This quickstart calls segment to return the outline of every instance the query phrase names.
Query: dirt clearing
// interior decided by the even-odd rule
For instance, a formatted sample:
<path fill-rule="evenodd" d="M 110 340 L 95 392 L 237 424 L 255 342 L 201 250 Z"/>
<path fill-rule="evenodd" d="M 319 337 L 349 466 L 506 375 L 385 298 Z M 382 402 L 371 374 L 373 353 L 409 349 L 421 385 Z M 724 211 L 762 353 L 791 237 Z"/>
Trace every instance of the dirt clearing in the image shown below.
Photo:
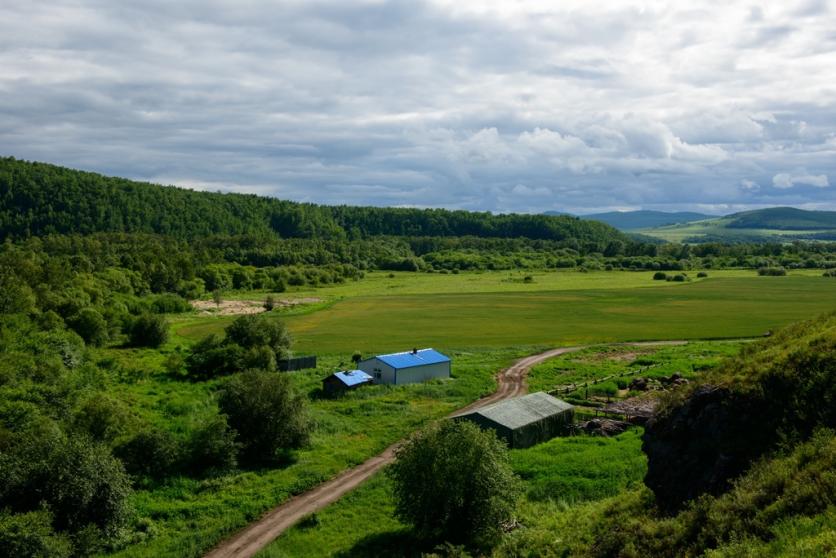
<path fill-rule="evenodd" d="M 264 307 L 264 302 L 257 300 L 226 300 L 217 305 L 214 301 L 200 300 L 191 301 L 191 305 L 202 315 L 211 315 L 224 316 L 235 315 L 256 314 L 266 311 Z M 300 305 L 316 303 L 322 299 L 311 297 L 295 299 L 274 299 L 274 308 L 287 308 Z"/>

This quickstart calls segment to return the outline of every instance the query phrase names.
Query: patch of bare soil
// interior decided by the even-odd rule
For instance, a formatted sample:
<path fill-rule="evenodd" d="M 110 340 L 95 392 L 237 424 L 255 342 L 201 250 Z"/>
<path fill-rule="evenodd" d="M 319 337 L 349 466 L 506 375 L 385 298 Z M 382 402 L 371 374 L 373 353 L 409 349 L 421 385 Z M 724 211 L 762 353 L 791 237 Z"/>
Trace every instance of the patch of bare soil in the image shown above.
<path fill-rule="evenodd" d="M 263 301 L 253 300 L 225 300 L 218 304 L 213 301 L 199 300 L 191 301 L 191 305 L 202 315 L 211 315 L 224 316 L 235 315 L 256 314 L 266 311 L 263 305 Z M 274 308 L 285 308 L 294 306 L 319 302 L 321 299 L 313 297 L 306 297 L 295 299 L 276 299 L 274 302 Z"/>

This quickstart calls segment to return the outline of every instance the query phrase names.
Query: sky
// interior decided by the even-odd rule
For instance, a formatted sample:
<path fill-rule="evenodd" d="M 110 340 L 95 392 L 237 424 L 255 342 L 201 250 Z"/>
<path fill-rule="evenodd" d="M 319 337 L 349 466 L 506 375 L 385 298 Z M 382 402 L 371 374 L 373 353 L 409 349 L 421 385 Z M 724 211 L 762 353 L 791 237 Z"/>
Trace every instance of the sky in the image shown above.
<path fill-rule="evenodd" d="M 205 190 L 245 192 L 314 203 L 448 208 L 502 212 L 566 211 L 579 214 L 610 210 L 692 210 L 715 214 L 779 205 L 836 210 L 836 0 L 756 3 L 734 1 L 640 2 L 440 0 L 426 1 L 224 1 L 0 0 L 0 154 L 141 180 Z"/>

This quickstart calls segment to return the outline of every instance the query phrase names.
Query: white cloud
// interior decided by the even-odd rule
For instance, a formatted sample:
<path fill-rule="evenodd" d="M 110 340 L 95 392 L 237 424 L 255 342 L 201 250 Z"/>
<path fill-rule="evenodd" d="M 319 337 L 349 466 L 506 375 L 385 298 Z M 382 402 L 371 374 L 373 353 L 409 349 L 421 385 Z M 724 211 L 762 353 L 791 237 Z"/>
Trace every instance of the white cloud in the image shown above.
<path fill-rule="evenodd" d="M 807 185 L 822 188 L 829 187 L 829 181 L 827 175 L 815 175 L 807 174 L 802 171 L 796 174 L 786 173 L 780 173 L 773 176 L 773 187 L 781 189 L 788 189 L 800 185 Z"/>

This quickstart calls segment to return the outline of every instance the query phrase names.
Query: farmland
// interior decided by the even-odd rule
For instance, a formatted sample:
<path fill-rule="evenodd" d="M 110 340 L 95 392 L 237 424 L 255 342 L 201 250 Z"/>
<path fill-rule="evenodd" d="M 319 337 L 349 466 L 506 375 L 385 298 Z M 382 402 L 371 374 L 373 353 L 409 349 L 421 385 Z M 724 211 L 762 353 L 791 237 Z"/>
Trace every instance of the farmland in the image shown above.
<path fill-rule="evenodd" d="M 118 553 L 122 556 L 196 556 L 217 538 L 257 517 L 265 509 L 365 459 L 426 422 L 493 390 L 492 374 L 513 359 L 549 346 L 647 339 L 734 337 L 757 335 L 788 322 L 836 306 L 836 294 L 827 279 L 802 274 L 765 279 L 750 272 L 729 272 L 724 276 L 683 284 L 653 282 L 647 273 L 594 274 L 599 288 L 581 289 L 584 273 L 543 274 L 532 283 L 508 283 L 516 291 L 453 293 L 469 283 L 487 285 L 508 278 L 504 273 L 445 275 L 404 274 L 372 276 L 382 292 L 365 291 L 361 281 L 341 288 L 361 290 L 355 297 L 346 292 L 324 304 L 280 314 L 294 334 L 297 354 L 316 353 L 321 357 L 318 370 L 292 373 L 294 383 L 302 392 L 311 394 L 311 410 L 318 426 L 311 448 L 298 451 L 296 462 L 282 469 L 242 471 L 216 479 L 180 479 L 138 492 L 136 502 L 139 515 L 153 519 L 157 532 L 152 539 Z M 365 354 L 412 347 L 417 344 L 446 350 L 454 359 L 454 382 L 402 387 L 378 386 L 334 402 L 315 397 L 320 378 L 359 349 Z M 175 381 L 161 372 L 136 380 L 116 381 L 112 389 L 147 417 L 169 427 L 184 429 L 199 415 L 217 384 Z M 577 379 L 590 378 L 628 364 L 592 350 L 574 357 L 568 355 L 534 370 L 531 380 L 532 389 L 545 389 Z M 161 352 L 106 349 L 112 358 L 146 363 L 146 368 L 158 369 L 160 357 L 213 331 L 219 331 L 231 318 L 185 316 L 174 320 L 177 334 Z M 682 368 L 683 364 L 715 363 L 720 356 L 735 352 L 735 345 L 702 343 L 689 348 L 660 348 L 640 357 L 665 363 L 660 372 Z M 384 498 L 386 481 L 376 480 L 344 500 L 363 508 L 368 498 Z M 331 296 L 330 289 L 288 293 L 292 296 Z M 532 473 L 532 482 L 547 485 L 547 472 Z M 392 294 L 384 285 L 397 282 L 407 294 Z M 391 520 L 375 523 L 375 528 L 400 528 Z M 304 526 L 288 535 L 290 541 L 303 536 Z M 561 288 L 542 290 L 548 279 Z M 262 293 L 241 293 L 241 297 L 261 298 Z M 356 511 L 341 512 L 341 501 L 332 513 L 360 513 Z M 635 441 L 632 446 L 636 460 L 640 455 Z M 622 289 L 612 288 L 618 283 L 633 285 Z"/>

